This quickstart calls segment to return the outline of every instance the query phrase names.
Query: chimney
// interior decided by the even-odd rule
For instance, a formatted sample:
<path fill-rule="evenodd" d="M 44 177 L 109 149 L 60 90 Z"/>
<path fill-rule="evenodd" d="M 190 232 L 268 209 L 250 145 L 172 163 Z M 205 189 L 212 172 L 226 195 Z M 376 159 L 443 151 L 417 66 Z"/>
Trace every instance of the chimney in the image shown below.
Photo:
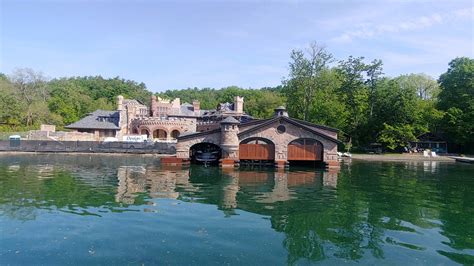
<path fill-rule="evenodd" d="M 200 102 L 196 100 L 192 100 L 194 101 L 192 103 L 194 112 L 199 113 L 200 111 Z"/>
<path fill-rule="evenodd" d="M 157 97 L 154 95 L 152 95 L 151 98 L 151 116 L 157 116 L 158 107 L 157 106 Z"/>
<path fill-rule="evenodd" d="M 244 97 L 236 96 L 234 98 L 234 111 L 238 113 L 243 113 L 243 107 L 244 101 Z"/>
<path fill-rule="evenodd" d="M 117 96 L 117 109 L 118 111 L 122 111 L 123 109 L 123 101 L 124 97 L 122 95 L 118 95 L 120 96 Z"/>

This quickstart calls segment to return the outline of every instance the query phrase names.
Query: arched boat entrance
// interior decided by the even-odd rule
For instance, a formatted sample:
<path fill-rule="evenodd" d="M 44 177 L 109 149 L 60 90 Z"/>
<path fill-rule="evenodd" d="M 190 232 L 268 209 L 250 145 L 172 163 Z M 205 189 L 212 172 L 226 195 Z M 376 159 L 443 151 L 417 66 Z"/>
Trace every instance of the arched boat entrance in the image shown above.
<path fill-rule="evenodd" d="M 323 147 L 322 143 L 314 139 L 308 138 L 299 138 L 289 143 L 288 148 L 288 160 L 292 165 L 299 164 L 307 164 L 313 162 L 323 162 Z"/>
<path fill-rule="evenodd" d="M 192 163 L 203 164 L 207 165 L 210 164 L 218 164 L 219 160 L 220 158 L 221 160 L 222 152 L 221 147 L 217 145 L 212 143 L 203 142 L 201 143 L 197 143 L 190 147 L 190 152 L 189 150 L 190 158 Z"/>
<path fill-rule="evenodd" d="M 248 138 L 242 141 L 239 146 L 239 159 L 242 164 L 259 162 L 257 163 L 273 163 L 275 158 L 275 146 L 273 142 L 268 139 L 257 137 L 251 137 L 253 138 Z"/>

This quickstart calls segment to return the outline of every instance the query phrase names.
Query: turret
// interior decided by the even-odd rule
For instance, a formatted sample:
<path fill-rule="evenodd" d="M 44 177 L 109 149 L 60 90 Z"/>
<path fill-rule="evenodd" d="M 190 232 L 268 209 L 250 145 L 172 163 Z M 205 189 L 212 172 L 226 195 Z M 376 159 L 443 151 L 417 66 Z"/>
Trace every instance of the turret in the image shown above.
<path fill-rule="evenodd" d="M 281 106 L 280 106 L 274 109 L 274 117 L 285 116 L 283 117 L 288 117 L 288 112 L 287 112 L 285 107 Z"/>
<path fill-rule="evenodd" d="M 233 117 L 229 116 L 220 122 L 221 132 L 221 147 L 223 151 L 223 159 L 229 159 L 238 160 L 239 139 L 237 134 L 239 133 L 239 126 L 240 122 Z"/>

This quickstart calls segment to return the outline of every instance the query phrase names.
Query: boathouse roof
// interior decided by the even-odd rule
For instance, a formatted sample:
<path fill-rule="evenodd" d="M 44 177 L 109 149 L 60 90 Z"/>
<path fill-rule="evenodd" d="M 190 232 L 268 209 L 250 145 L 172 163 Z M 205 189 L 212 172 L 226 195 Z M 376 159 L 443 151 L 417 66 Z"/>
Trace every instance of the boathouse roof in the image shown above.
<path fill-rule="evenodd" d="M 343 143 L 337 139 L 332 137 L 326 133 L 320 131 L 317 129 L 322 129 L 337 132 L 337 130 L 332 128 L 327 128 L 327 127 L 311 123 L 304 121 L 298 120 L 285 116 L 279 116 L 271 119 L 264 120 L 254 126 L 244 130 L 240 131 L 238 135 L 239 137 L 246 134 L 272 124 L 278 121 L 282 122 L 283 121 L 294 125 L 302 129 L 310 132 L 321 137 L 337 143 Z"/>

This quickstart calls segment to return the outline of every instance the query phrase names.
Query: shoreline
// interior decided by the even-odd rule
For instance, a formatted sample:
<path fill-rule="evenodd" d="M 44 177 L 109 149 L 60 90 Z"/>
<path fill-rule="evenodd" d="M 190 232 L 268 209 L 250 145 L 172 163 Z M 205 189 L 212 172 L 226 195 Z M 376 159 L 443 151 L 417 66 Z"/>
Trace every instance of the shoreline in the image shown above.
<path fill-rule="evenodd" d="M 455 159 L 452 158 L 448 156 L 425 157 L 423 155 L 403 154 L 352 154 L 352 159 L 358 160 L 373 161 L 432 161 L 451 162 L 455 162 Z"/>
<path fill-rule="evenodd" d="M 451 156 L 424 157 L 423 155 L 403 154 L 352 154 L 352 158 L 346 157 L 341 158 L 342 160 L 346 160 L 350 159 L 368 161 L 382 161 L 380 162 L 389 161 L 399 162 L 408 161 L 427 161 L 450 162 L 455 162 L 456 160 Z M 153 157 L 160 158 L 173 157 L 177 155 L 166 154 L 138 153 L 100 152 L 48 152 L 42 151 L 38 152 L 22 151 L 0 151 L 0 156 L 17 155 L 22 154 L 45 155 L 53 154 L 62 155 L 90 155 L 113 156 L 134 156 Z"/>

